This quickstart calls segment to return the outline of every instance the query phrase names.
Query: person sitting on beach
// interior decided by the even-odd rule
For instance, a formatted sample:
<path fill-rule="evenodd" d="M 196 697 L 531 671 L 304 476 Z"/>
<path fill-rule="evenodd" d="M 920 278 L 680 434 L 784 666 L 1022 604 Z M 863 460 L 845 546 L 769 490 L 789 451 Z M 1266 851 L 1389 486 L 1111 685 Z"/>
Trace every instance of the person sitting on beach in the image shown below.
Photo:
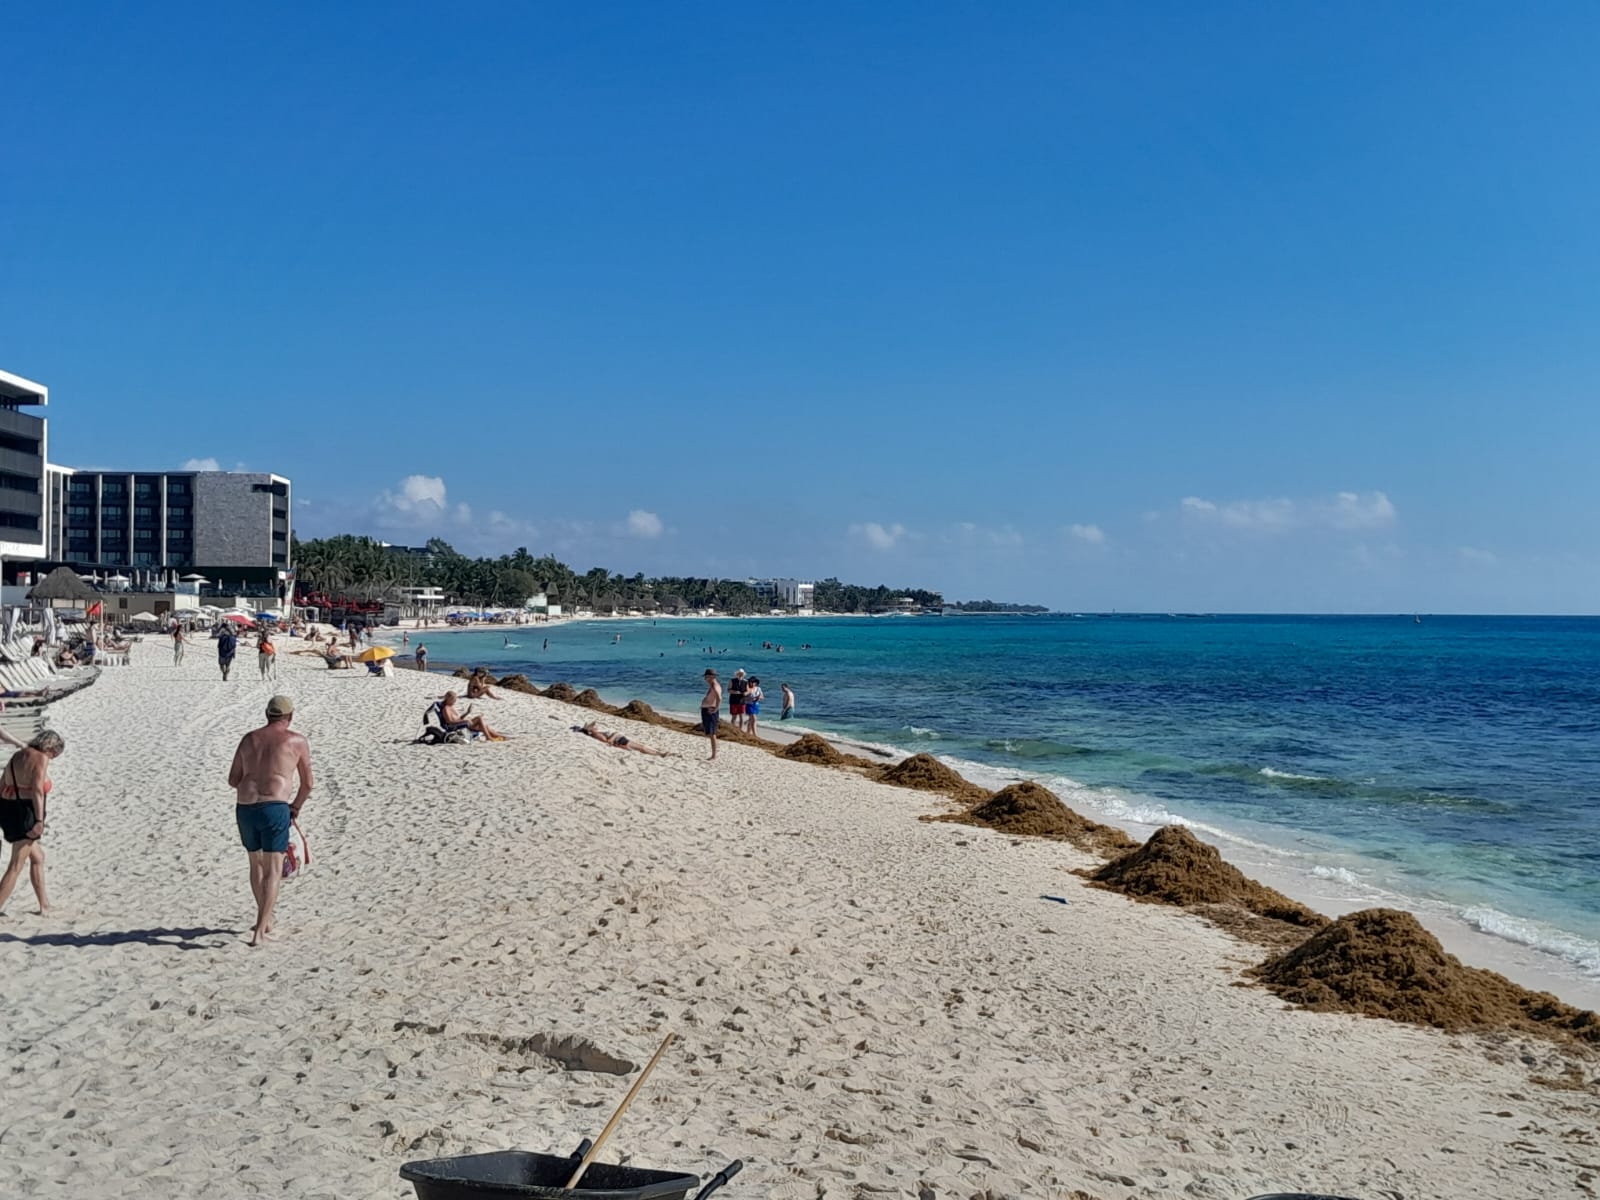
<path fill-rule="evenodd" d="M 492 699 L 500 699 L 491 689 L 492 678 L 484 667 L 476 667 L 468 678 L 466 697 L 470 700 L 485 698 Z"/>
<path fill-rule="evenodd" d="M 12 846 L 11 858 L 0 881 L 0 912 L 4 909 L 24 869 L 28 870 L 41 915 L 50 911 L 45 885 L 45 856 L 41 841 L 46 829 L 46 798 L 52 787 L 48 771 L 50 763 L 65 750 L 61 734 L 45 729 L 12 756 L 0 777 L 0 833 Z"/>
<path fill-rule="evenodd" d="M 621 734 L 600 730 L 593 721 L 586 725 L 572 727 L 573 731 L 582 733 L 613 747 L 632 750 L 649 755 L 664 757 L 674 756 L 669 752 L 655 749 L 634 741 Z"/>
<path fill-rule="evenodd" d="M 462 730 L 480 733 L 492 741 L 508 740 L 505 736 L 491 729 L 481 716 L 472 716 L 470 707 L 464 712 L 458 712 L 456 708 L 458 694 L 453 690 L 447 692 L 442 699 L 439 710 L 440 725 L 447 733 Z"/>
<path fill-rule="evenodd" d="M 322 652 L 322 661 L 328 663 L 328 670 L 346 670 L 352 660 L 348 654 L 339 654 L 339 637 L 329 637 L 328 642 L 328 648 Z"/>

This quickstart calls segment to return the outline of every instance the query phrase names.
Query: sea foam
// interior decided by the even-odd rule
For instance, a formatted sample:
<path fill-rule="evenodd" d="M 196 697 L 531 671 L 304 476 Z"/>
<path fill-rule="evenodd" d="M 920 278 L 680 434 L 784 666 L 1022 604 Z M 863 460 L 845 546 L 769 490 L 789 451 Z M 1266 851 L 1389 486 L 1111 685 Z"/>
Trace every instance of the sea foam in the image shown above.
<path fill-rule="evenodd" d="M 1479 906 L 1463 910 L 1460 917 L 1467 925 L 1483 933 L 1554 955 L 1571 963 L 1584 975 L 1600 978 L 1600 944 L 1570 933 L 1545 927 L 1535 922 L 1509 915 L 1491 907 Z"/>

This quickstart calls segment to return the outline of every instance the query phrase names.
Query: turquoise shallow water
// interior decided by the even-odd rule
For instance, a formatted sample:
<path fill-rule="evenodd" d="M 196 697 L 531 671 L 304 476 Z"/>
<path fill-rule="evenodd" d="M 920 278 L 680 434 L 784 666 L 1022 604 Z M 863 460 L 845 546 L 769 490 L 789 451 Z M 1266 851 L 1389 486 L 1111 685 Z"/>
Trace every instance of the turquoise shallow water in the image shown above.
<path fill-rule="evenodd" d="M 1582 975 L 1600 979 L 1600 774 L 1600 619 L 1429 617 L 1060 617 L 843 618 L 579 623 L 545 631 L 489 632 L 436 638 L 432 655 L 596 688 L 610 700 L 640 699 L 685 713 L 697 707 L 703 668 L 713 662 L 725 679 L 739 666 L 763 680 L 774 720 L 781 680 L 796 688 L 801 724 L 907 750 L 928 750 L 978 774 L 1038 777 L 1076 807 L 1144 825 L 1180 819 L 1362 898 L 1396 895 L 1444 909 L 1483 932 L 1535 947 Z"/>

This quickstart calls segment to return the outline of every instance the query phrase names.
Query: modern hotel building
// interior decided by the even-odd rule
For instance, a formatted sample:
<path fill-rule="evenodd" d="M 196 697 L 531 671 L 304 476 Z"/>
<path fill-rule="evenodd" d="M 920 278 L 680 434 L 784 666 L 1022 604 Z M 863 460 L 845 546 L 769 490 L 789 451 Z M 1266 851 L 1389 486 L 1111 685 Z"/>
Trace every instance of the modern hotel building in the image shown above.
<path fill-rule="evenodd" d="M 0 553 L 6 582 L 65 563 L 81 573 L 199 574 L 215 585 L 242 591 L 283 590 L 292 576 L 291 538 L 292 484 L 277 474 L 222 471 L 120 472 L 76 470 L 48 463 L 47 418 L 22 410 L 48 404 L 48 388 L 0 370 Z"/>

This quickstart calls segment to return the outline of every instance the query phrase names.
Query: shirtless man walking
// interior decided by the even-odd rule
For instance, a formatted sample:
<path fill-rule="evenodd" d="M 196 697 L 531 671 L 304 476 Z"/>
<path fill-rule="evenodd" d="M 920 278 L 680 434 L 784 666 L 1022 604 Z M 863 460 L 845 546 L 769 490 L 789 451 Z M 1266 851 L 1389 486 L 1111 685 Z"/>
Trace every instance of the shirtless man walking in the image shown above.
<path fill-rule="evenodd" d="M 276 695 L 266 705 L 266 725 L 245 735 L 238 746 L 228 776 L 228 785 L 236 790 L 236 820 L 242 843 L 249 856 L 251 889 L 257 905 L 256 921 L 249 944 L 254 947 L 271 938 L 273 912 L 281 881 L 284 856 L 288 848 L 291 821 L 297 817 L 314 785 L 309 745 L 305 737 L 290 730 L 294 703 L 288 696 Z M 299 782 L 290 801 L 290 792 L 296 776 Z"/>
<path fill-rule="evenodd" d="M 717 757 L 717 733 L 723 691 L 715 670 L 707 668 L 703 675 L 708 688 L 701 702 L 701 716 L 702 730 L 710 739 L 710 761 Z"/>

